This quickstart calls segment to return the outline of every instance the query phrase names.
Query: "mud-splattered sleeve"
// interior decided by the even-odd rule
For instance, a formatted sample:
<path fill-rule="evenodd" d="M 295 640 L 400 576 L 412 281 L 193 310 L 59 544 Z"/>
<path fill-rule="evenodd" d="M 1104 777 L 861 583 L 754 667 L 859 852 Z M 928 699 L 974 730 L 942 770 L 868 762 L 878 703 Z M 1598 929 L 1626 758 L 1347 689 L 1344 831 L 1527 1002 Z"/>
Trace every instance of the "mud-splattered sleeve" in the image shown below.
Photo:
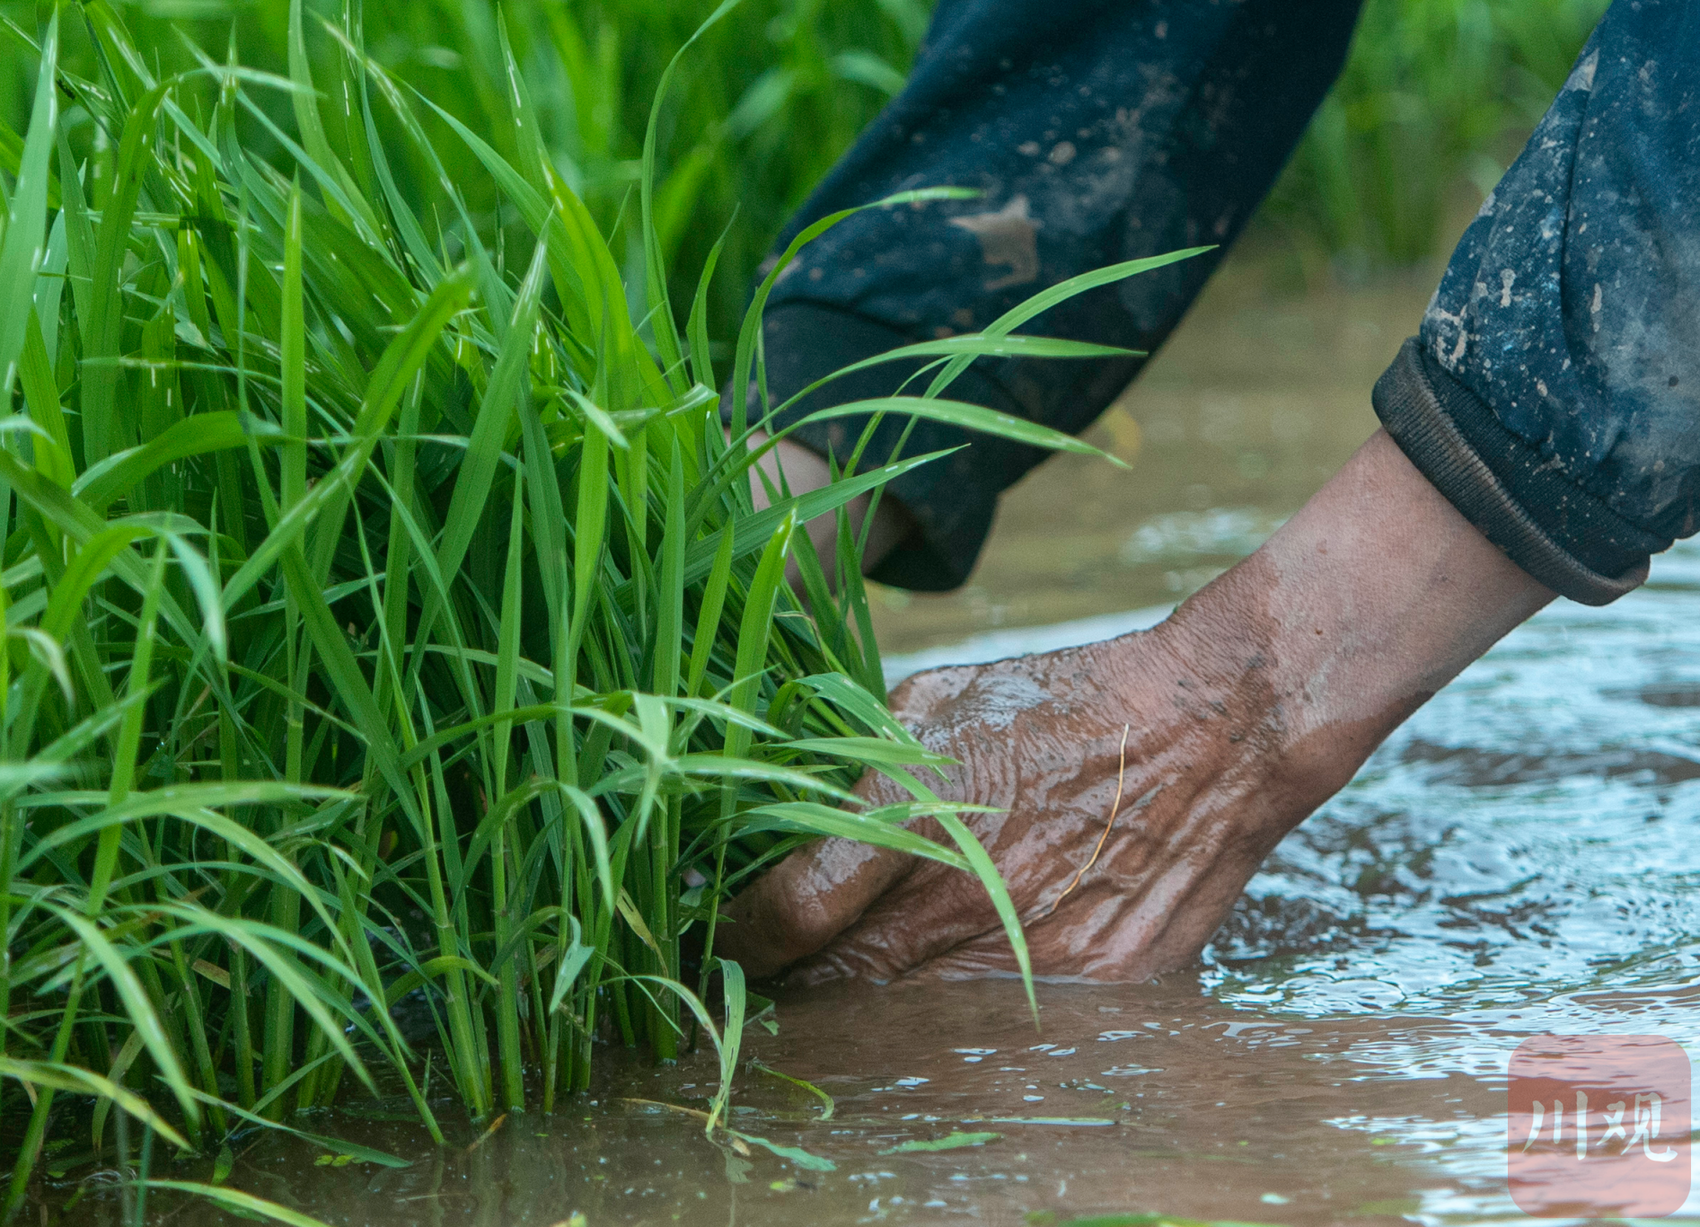
<path fill-rule="evenodd" d="M 1533 576 L 1567 597 L 1605 605 L 1642 582 L 1648 557 L 1695 531 L 1700 461 L 1700 93 L 1700 5 L 1668 0 L 1617 0 L 1593 35 L 1562 91 L 1517 160 L 1490 196 L 1455 251 L 1420 329 L 1375 388 L 1374 403 L 1384 425 L 1419 469 L 1490 539 Z"/>
<path fill-rule="evenodd" d="M 979 189 L 980 199 L 863 212 L 811 243 L 782 276 L 765 317 L 768 390 L 776 403 L 847 364 L 913 341 L 975 331 L 1036 292 L 1086 270 L 1194 245 L 1230 243 L 1264 196 L 1340 67 L 1360 0 L 1139 0 L 942 0 L 908 85 L 812 195 L 779 243 L 826 213 L 918 186 L 951 185 Z M 953 588 L 967 577 L 990 525 L 997 496 L 1045 456 L 1041 450 L 922 422 L 903 447 L 906 456 L 971 445 L 902 477 L 890 488 L 914 515 L 920 530 L 883 563 L 875 578 L 920 590 Z M 1138 370 L 1138 361 L 1076 362 L 980 359 L 951 388 L 950 395 L 1077 433 L 1091 423 Z M 1025 325 L 1023 331 L 1153 351 L 1173 328 L 1218 261 L 1220 251 L 1080 296 Z M 788 415 L 895 391 L 917 366 L 891 364 L 830 385 Z M 857 418 L 803 427 L 801 441 L 846 460 L 865 424 Z M 907 423 L 886 420 L 863 457 L 863 469 L 886 460 Z"/>

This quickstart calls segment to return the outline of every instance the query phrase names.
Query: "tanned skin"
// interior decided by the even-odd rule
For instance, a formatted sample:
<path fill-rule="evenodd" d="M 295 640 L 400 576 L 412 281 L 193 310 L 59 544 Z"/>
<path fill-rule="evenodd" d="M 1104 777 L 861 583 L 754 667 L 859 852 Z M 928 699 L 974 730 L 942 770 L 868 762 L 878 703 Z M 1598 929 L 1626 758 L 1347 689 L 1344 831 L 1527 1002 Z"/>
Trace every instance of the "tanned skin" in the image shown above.
<path fill-rule="evenodd" d="M 1003 875 L 1022 918 L 1036 975 L 1097 981 L 1134 981 L 1184 965 L 1196 957 L 1275 843 L 1348 782 L 1374 748 L 1438 689 L 1556 595 L 1513 564 L 1435 490 L 1384 432 L 1379 432 L 1263 546 L 1151 629 L 1093 645 L 989 664 L 929 671 L 904 682 L 891 695 L 892 708 L 929 748 L 958 761 L 933 787 L 941 798 L 994 806 L 1005 812 L 969 820 Z M 731 902 L 716 941 L 756 978 L 783 971 L 806 984 L 845 976 L 887 981 L 909 973 L 953 977 L 1013 971 L 1014 958 L 989 900 L 975 878 L 937 863 L 827 838 L 796 852 Z M 780 455 L 794 492 L 825 481 L 825 465 L 799 448 Z M 856 791 L 875 805 L 910 799 L 888 780 L 869 774 Z M 908 528 L 894 511 L 871 535 L 888 549 Z M 917 829 L 941 839 L 937 825 L 923 819 Z"/>

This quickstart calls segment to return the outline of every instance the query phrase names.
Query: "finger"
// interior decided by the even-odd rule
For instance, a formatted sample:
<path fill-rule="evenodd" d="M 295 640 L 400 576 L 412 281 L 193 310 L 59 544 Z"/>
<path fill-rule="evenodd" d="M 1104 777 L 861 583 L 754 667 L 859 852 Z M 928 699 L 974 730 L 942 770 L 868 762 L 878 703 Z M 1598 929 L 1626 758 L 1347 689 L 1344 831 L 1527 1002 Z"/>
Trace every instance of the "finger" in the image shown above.
<path fill-rule="evenodd" d="M 915 869 L 915 861 L 907 854 L 828 837 L 792 854 L 733 900 L 722 914 L 730 923 L 716 933 L 720 951 L 738 962 L 751 977 L 763 977 L 818 951 L 861 917 L 867 908 Z M 978 668 L 972 666 L 921 672 L 898 686 L 890 696 L 890 709 L 908 727 L 922 726 L 940 706 L 952 700 L 971 680 Z M 855 791 L 871 808 L 911 799 L 898 783 L 872 770 L 859 779 Z"/>
<path fill-rule="evenodd" d="M 978 979 L 993 976 L 1014 976 L 1020 974 L 1021 969 L 1006 935 L 1000 930 L 983 934 L 917 967 L 910 975 L 915 978 L 933 978 L 949 980 Z"/>
<path fill-rule="evenodd" d="M 854 921 L 877 899 L 915 868 L 910 855 L 841 838 L 826 838 L 798 850 L 738 895 L 721 913 L 728 924 L 716 931 L 719 951 L 735 961 L 754 979 L 766 976 L 821 949 Z M 905 681 L 891 693 L 891 710 L 908 726 L 921 725 L 938 705 L 954 696 L 974 671 L 970 668 L 929 671 Z M 898 783 L 871 769 L 861 777 L 854 790 L 871 808 L 911 799 Z"/>
<path fill-rule="evenodd" d="M 723 912 L 728 923 L 716 932 L 721 953 L 739 963 L 749 977 L 762 978 L 820 949 L 861 916 L 865 909 L 913 866 L 909 855 L 840 838 L 827 838 L 795 852 L 736 897 Z"/>
<path fill-rule="evenodd" d="M 998 926 L 998 918 L 981 884 L 972 875 L 930 862 L 916 868 L 819 953 L 797 965 L 789 978 L 801 984 L 813 984 L 841 978 L 861 978 L 885 983 Z"/>

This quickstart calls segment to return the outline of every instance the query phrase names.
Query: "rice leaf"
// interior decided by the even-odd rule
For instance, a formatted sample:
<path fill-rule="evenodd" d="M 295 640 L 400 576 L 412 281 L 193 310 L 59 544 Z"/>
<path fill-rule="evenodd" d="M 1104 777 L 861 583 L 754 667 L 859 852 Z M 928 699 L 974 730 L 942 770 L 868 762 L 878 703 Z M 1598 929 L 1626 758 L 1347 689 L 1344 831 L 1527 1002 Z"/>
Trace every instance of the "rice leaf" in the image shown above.
<path fill-rule="evenodd" d="M 150 1178 L 138 1182 L 145 1187 L 193 1194 L 242 1216 L 284 1224 L 288 1227 L 329 1227 L 321 1220 L 245 1192 L 224 1185 L 166 1179 Z"/>
<path fill-rule="evenodd" d="M 9 1077 L 33 1086 L 64 1091 L 72 1094 L 91 1095 L 116 1105 L 123 1111 L 152 1128 L 161 1136 L 183 1150 L 191 1150 L 190 1144 L 171 1124 L 156 1113 L 145 1099 L 131 1091 L 81 1067 L 51 1062 L 31 1061 L 0 1056 L 0 1077 Z"/>
<path fill-rule="evenodd" d="M 53 9 L 41 42 L 35 97 L 25 141 L 7 211 L 4 232 L 0 236 L 0 283 L 12 288 L 5 302 L 0 304 L 0 397 L 9 404 L 34 298 L 18 293 L 18 287 L 33 286 L 35 273 L 42 260 L 48 207 L 49 161 L 57 120 L 57 93 L 54 80 L 58 64 L 58 8 Z"/>

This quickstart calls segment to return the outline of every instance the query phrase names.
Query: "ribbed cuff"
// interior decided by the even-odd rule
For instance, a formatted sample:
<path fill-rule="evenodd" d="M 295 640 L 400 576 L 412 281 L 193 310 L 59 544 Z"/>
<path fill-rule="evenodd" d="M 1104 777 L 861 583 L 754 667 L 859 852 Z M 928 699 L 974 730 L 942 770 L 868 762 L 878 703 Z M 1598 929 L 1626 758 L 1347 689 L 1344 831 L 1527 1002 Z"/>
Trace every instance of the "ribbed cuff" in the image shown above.
<path fill-rule="evenodd" d="M 1411 338 L 1375 386 L 1371 401 L 1386 430 L 1416 467 L 1480 531 L 1532 577 L 1570 599 L 1589 605 L 1607 605 L 1644 582 L 1649 555 L 1669 548 L 1673 540 L 1645 533 L 1565 476 L 1527 442 L 1504 427 L 1487 404 L 1427 356 L 1417 338 Z"/>

